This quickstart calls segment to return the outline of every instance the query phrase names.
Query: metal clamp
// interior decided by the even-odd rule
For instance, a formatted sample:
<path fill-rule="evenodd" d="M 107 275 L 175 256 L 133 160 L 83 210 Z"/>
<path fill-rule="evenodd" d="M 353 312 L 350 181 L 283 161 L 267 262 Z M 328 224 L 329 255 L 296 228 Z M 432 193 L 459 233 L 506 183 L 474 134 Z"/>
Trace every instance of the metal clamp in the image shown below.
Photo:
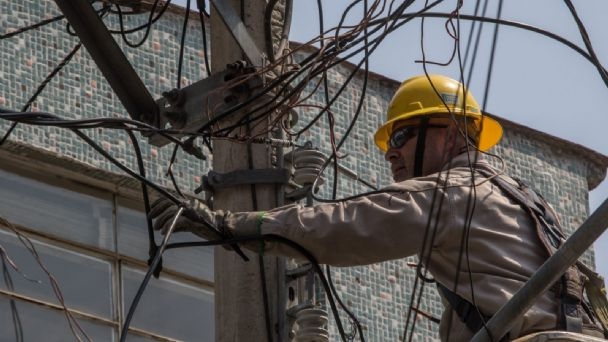
<path fill-rule="evenodd" d="M 242 185 L 261 184 L 287 184 L 290 176 L 289 174 L 289 170 L 285 169 L 265 168 L 267 169 L 255 169 L 237 170 L 226 173 L 220 173 L 213 171 L 209 171 L 207 175 L 203 176 L 202 185 L 194 191 L 196 192 L 205 191 L 209 191 L 213 192 L 215 189 L 224 188 Z"/>
<path fill-rule="evenodd" d="M 199 129 L 213 117 L 215 113 L 219 113 L 245 100 L 262 86 L 262 78 L 253 74 L 254 70 L 241 63 L 236 62 L 228 65 L 226 70 L 217 73 L 180 89 L 174 89 L 163 93 L 163 97 L 156 101 L 159 111 L 155 125 L 162 129 L 169 129 L 184 133 L 174 135 L 179 136 L 198 133 Z M 160 147 L 166 144 L 170 141 L 156 133 L 148 137 L 150 143 Z M 232 84 L 231 79 L 246 76 L 243 81 Z"/>

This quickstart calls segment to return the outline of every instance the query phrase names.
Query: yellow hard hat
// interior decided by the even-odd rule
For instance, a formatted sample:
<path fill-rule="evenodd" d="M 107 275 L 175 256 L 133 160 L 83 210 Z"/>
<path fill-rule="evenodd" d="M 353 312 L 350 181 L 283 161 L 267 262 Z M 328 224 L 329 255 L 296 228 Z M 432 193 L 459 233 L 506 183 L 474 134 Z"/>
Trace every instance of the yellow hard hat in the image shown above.
<path fill-rule="evenodd" d="M 464 86 L 459 82 L 451 78 L 439 75 L 422 75 L 405 80 L 393 96 L 387 111 L 387 122 L 378 129 L 374 136 L 375 143 L 385 153 L 388 149 L 388 142 L 394 124 L 398 121 L 422 116 L 442 114 L 451 115 L 463 115 L 474 120 L 479 134 L 478 148 L 482 151 L 486 151 L 500 141 L 503 131 L 501 125 L 494 119 L 481 113 L 479 105 L 470 92 L 466 92 L 466 97 L 463 104 Z"/>

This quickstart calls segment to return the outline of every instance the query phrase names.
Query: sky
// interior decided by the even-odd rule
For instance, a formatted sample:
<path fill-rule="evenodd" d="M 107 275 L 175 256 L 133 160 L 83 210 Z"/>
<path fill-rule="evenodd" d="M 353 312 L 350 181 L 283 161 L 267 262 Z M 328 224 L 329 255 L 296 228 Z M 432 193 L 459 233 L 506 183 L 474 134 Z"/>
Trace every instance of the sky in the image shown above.
<path fill-rule="evenodd" d="M 608 139 L 602 138 L 608 125 L 608 88 L 593 65 L 578 53 L 562 44 L 539 34 L 515 28 L 499 26 L 492 75 L 485 108 L 488 112 L 529 127 L 584 146 L 608 156 Z M 400 81 L 423 72 L 420 64 L 414 61 L 421 59 L 421 20 L 414 20 L 388 36 L 370 58 L 370 71 Z M 510 0 L 503 3 L 501 19 L 529 24 L 559 35 L 585 49 L 577 26 L 564 1 L 546 0 Z M 608 67 L 608 43 L 603 36 L 608 30 L 608 21 L 604 18 L 608 10 L 608 0 L 578 0 L 573 3 L 587 31 L 596 54 L 601 64 Z M 445 19 L 429 19 L 424 20 L 424 44 L 427 60 L 442 62 L 449 61 L 454 41 L 445 30 Z M 317 0 L 294 0 L 290 41 L 306 42 L 318 34 L 318 17 Z M 494 25 L 484 24 L 478 53 L 469 88 L 481 104 L 484 97 Z M 339 0 L 323 0 L 324 25 L 326 29 L 337 25 L 343 10 L 353 1 Z M 594 243 L 598 272 L 608 279 L 608 231 Z M 590 213 L 608 197 L 608 181 L 604 180 L 590 195 Z M 447 66 L 429 67 L 430 71 L 455 77 L 459 75 L 457 63 L 453 62 Z M 469 22 L 461 21 L 461 46 L 464 54 L 470 26 Z M 451 12 L 458 1 L 446 1 L 431 11 L 436 12 Z M 353 10 L 346 23 L 360 22 L 362 6 Z M 475 2 L 465 0 L 461 14 L 473 14 Z M 490 1 L 486 17 L 496 17 L 498 1 Z M 407 13 L 421 9 L 425 2 L 415 2 Z M 359 56 L 351 60 L 357 63 Z M 176 1 L 183 5 L 186 1 Z"/>

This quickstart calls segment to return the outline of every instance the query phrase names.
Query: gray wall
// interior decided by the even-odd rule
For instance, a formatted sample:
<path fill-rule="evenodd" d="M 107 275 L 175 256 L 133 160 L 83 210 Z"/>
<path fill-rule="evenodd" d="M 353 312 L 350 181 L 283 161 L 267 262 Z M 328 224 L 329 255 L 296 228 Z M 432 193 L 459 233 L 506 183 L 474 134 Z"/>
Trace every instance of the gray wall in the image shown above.
<path fill-rule="evenodd" d="M 504 138 L 493 150 L 504 158 L 508 172 L 533 184 L 555 207 L 565 227 L 571 232 L 588 216 L 588 174 L 600 171 L 571 149 L 539 140 L 538 136 L 507 127 Z M 393 341 L 401 338 L 415 276 L 407 262 L 416 262 L 409 259 L 358 267 L 334 269 L 333 277 L 345 303 L 356 313 L 365 327 L 368 341 Z M 64 21 L 0 41 L 0 107 L 19 110 L 46 75 L 77 44 L 77 39 L 66 33 Z M 48 86 L 35 103 L 33 109 L 52 113 L 69 119 L 128 116 L 86 52 L 83 48 L 76 57 Z M 384 119 L 384 110 L 398 82 L 373 75 L 369 82 L 363 111 L 348 141 L 340 151 L 348 156 L 340 161 L 345 166 L 356 171 L 360 177 L 379 186 L 389 184 L 390 178 L 386 162 L 373 143 L 372 134 Z M 182 17 L 174 13 L 167 13 L 154 27 L 147 41 L 138 49 L 128 48 L 117 35 L 117 40 L 155 98 L 163 91 L 174 88 Z M 70 131 L 57 128 L 19 125 L 9 139 L 69 157 L 102 170 L 117 172 L 117 168 L 83 143 Z M 0 34 L 60 14 L 52 1 L 32 1 L 5 1 L 0 3 Z M 205 77 L 200 22 L 192 20 L 189 26 L 182 85 L 188 84 Z M 136 170 L 135 157 L 126 135 L 119 131 L 95 129 L 87 131 L 88 135 L 118 159 Z M 361 95 L 362 75 L 358 75 L 332 108 L 336 121 L 337 138 L 341 138 L 352 118 Z M 210 163 L 197 160 L 180 152 L 174 170 L 181 188 L 189 192 L 199 184 L 201 175 L 209 171 Z M 164 176 L 171 148 L 155 148 L 142 140 L 141 144 L 149 179 L 170 187 L 170 181 Z M 331 149 L 327 121 L 324 117 L 320 122 L 302 136 L 299 142 L 309 140 L 327 154 Z M 426 285 L 420 308 L 438 317 L 442 310 L 432 286 Z M 419 316 L 416 326 L 415 341 L 436 340 L 435 324 Z M 369 190 L 357 182 L 341 177 L 339 181 L 339 198 Z M 342 65 L 329 73 L 332 92 L 342 84 L 352 69 L 349 65 Z M 300 127 L 317 114 L 317 110 L 299 108 Z M 330 197 L 331 172 L 327 172 L 327 181 L 319 196 Z M 324 104 L 324 95 L 319 91 L 312 96 L 312 103 Z M 8 123 L 0 121 L 0 132 L 6 132 Z M 144 23 L 143 19 L 129 20 L 129 25 Z M 586 262 L 593 264 L 593 253 L 587 253 Z M 111 26 L 117 27 L 116 19 L 110 19 Z"/>

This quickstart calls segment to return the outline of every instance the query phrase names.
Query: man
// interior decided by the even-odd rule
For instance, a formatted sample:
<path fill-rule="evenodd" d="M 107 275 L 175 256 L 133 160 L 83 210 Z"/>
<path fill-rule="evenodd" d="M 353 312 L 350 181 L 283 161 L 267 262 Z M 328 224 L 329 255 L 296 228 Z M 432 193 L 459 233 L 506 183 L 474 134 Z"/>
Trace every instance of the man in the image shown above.
<path fill-rule="evenodd" d="M 459 82 L 439 75 L 424 75 L 404 81 L 389 104 L 386 123 L 375 133 L 375 141 L 390 164 L 395 183 L 381 190 L 345 201 L 308 207 L 290 205 L 263 212 L 213 212 L 200 203 L 184 212 L 176 226 L 176 230 L 188 230 L 207 239 L 216 238 L 200 222 L 205 221 L 236 236 L 258 236 L 262 234 L 277 234 L 296 242 L 312 253 L 320 263 L 341 266 L 360 265 L 407 257 L 415 254 L 441 287 L 446 309 L 441 320 L 440 335 L 444 341 L 468 341 L 488 317 L 497 312 L 548 257 L 546 249 L 540 245 L 534 220 L 529 213 L 497 187 L 490 179 L 498 176 L 517 187 L 516 182 L 493 169 L 480 154 L 499 142 L 502 135 L 501 125 L 490 117 L 482 116 L 478 104 Z M 558 327 L 558 300 L 551 291 L 542 296 L 526 314 L 516 320 L 507 337 L 514 338 L 536 331 L 553 330 Z M 167 200 L 159 200 L 152 206 L 156 229 L 166 231 L 178 207 Z M 293 249 L 277 243 L 266 243 L 265 252 L 298 257 Z M 467 303 L 472 310 L 482 314 L 462 317 L 451 307 Z"/>

